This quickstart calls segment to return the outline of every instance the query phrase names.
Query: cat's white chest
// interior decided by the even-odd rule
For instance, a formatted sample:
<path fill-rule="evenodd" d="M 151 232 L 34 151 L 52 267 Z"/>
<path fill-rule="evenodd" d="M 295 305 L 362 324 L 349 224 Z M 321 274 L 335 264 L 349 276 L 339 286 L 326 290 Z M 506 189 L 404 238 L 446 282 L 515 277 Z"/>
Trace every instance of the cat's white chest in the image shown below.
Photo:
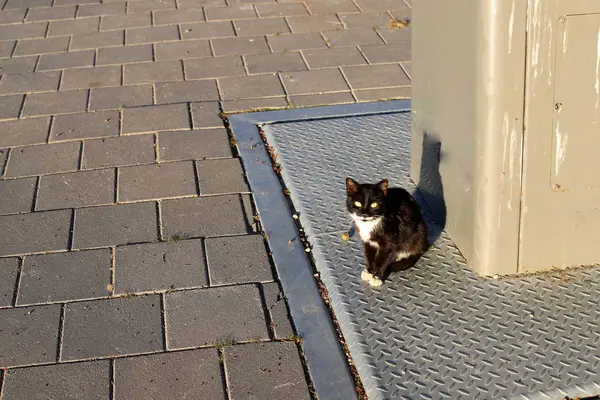
<path fill-rule="evenodd" d="M 370 242 L 372 237 L 373 232 L 376 230 L 381 222 L 381 218 L 365 221 L 354 215 L 351 216 L 354 220 L 358 231 L 362 241 L 365 242 Z"/>

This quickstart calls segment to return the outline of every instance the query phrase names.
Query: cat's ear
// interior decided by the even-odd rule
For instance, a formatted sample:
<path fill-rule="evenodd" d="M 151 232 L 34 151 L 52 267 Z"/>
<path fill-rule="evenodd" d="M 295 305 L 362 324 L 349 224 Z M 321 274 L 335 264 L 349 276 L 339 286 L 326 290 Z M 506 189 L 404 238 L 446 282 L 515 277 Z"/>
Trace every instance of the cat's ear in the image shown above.
<path fill-rule="evenodd" d="M 352 197 L 353 196 L 357 193 L 358 193 L 359 185 L 356 181 L 349 177 L 347 177 L 346 180 L 346 187 L 348 196 Z"/>
<path fill-rule="evenodd" d="M 387 179 L 383 179 L 383 180 L 379 182 L 374 186 L 377 188 L 382 191 L 385 196 L 387 193 L 388 185 L 388 181 Z"/>

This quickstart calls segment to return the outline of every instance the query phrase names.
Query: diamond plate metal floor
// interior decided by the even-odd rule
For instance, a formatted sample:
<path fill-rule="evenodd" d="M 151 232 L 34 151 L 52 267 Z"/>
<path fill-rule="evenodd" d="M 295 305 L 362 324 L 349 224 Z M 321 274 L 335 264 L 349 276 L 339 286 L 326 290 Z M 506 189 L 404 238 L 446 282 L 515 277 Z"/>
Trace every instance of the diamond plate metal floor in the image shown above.
<path fill-rule="evenodd" d="M 390 179 L 390 184 L 416 189 L 409 178 L 410 116 L 407 111 L 394 113 L 269 124 L 263 126 L 269 144 L 275 149 L 283 169 L 282 176 L 312 247 L 315 264 L 330 295 L 333 308 L 370 399 L 557 399 L 600 394 L 600 268 L 594 268 L 564 271 L 520 278 L 483 279 L 471 272 L 450 239 L 443 233 L 415 268 L 396 274 L 380 289 L 372 289 L 360 279 L 363 258 L 358 236 L 343 242 L 341 233 L 347 231 L 351 223 L 345 212 L 344 178 L 348 175 L 360 180 Z"/>

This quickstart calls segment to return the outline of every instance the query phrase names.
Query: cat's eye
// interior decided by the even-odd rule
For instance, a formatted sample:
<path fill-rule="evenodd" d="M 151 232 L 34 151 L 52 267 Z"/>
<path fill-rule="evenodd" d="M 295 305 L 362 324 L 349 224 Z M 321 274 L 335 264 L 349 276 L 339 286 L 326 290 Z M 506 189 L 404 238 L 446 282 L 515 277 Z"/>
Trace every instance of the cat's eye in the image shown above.
<path fill-rule="evenodd" d="M 371 208 L 375 209 L 378 208 L 378 203 L 372 203 L 371 206 Z"/>
<path fill-rule="evenodd" d="M 358 207 L 362 207 L 362 204 L 360 202 L 356 201 L 352 204 L 354 204 L 354 206 Z"/>

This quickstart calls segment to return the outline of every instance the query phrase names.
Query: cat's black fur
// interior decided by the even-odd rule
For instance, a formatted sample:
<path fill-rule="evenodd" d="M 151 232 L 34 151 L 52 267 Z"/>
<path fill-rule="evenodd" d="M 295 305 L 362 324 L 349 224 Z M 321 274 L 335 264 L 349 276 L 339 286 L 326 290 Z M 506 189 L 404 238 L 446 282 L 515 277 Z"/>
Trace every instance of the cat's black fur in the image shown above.
<path fill-rule="evenodd" d="M 407 191 L 401 188 L 388 188 L 388 180 L 383 180 L 375 184 L 359 183 L 348 177 L 346 181 L 347 197 L 347 209 L 350 214 L 355 214 L 359 217 L 380 217 L 381 221 L 373 231 L 369 241 L 363 241 L 367 271 L 375 277 L 385 281 L 391 270 L 397 271 L 407 269 L 413 266 L 428 248 L 428 229 L 417 203 Z M 410 255 L 398 261 L 396 259 L 397 253 L 406 253 Z M 370 206 L 374 203 L 380 204 L 376 209 Z M 361 202 L 362 207 L 356 207 L 355 202 Z M 376 246 L 369 243 L 375 242 Z"/>

